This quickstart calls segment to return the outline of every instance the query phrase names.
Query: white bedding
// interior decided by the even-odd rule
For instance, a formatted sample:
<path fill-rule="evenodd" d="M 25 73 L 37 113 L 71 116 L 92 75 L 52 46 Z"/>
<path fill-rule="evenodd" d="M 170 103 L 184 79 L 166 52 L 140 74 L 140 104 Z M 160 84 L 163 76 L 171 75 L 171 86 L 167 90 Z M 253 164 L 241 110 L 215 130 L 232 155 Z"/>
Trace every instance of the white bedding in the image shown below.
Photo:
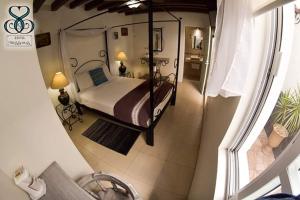
<path fill-rule="evenodd" d="M 120 77 L 116 76 L 109 81 L 100 85 L 95 87 L 91 87 L 83 91 L 79 92 L 80 103 L 89 107 L 100 111 L 108 114 L 114 116 L 114 107 L 117 102 L 124 96 L 129 92 L 135 88 L 145 80 L 133 78 Z M 170 92 L 166 98 L 155 108 L 154 113 L 157 113 L 158 109 L 162 110 L 167 103 L 170 98 L 172 93 Z"/>

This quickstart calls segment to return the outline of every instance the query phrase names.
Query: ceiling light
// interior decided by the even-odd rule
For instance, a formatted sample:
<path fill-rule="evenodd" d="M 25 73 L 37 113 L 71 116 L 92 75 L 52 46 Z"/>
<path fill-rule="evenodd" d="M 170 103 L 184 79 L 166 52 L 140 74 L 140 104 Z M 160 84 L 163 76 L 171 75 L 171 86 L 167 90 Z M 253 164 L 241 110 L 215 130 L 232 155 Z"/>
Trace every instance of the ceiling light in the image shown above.
<path fill-rule="evenodd" d="M 131 0 L 127 2 L 126 5 L 130 8 L 137 8 L 141 5 L 140 1 L 136 0 Z"/>

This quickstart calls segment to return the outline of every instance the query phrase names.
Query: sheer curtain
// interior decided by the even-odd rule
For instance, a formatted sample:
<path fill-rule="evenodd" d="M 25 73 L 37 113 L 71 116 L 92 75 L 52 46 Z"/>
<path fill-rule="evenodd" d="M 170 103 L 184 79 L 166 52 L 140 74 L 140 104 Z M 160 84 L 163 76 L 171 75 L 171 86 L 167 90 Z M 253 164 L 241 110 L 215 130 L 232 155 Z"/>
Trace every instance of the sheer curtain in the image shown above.
<path fill-rule="evenodd" d="M 224 97 L 237 96 L 242 96 L 243 91 L 249 69 L 249 65 L 251 58 L 251 46 L 254 41 L 252 39 L 253 22 L 252 13 L 251 0 L 218 0 L 218 9 L 216 25 L 215 38 L 213 46 L 212 57 L 213 59 L 212 66 L 209 73 L 207 85 L 206 95 L 214 97 L 220 95 Z"/>
<path fill-rule="evenodd" d="M 107 29 L 89 29 L 87 30 L 71 30 L 63 31 L 65 30 L 60 30 L 59 35 L 59 39 L 60 45 L 59 43 L 60 48 L 61 64 L 64 71 L 64 73 L 68 79 L 70 83 L 68 87 L 66 88 L 68 92 L 72 99 L 79 101 L 79 96 L 77 92 L 77 88 L 75 83 L 74 70 L 71 65 L 70 61 L 70 57 L 68 51 L 67 44 L 68 36 L 84 37 L 88 37 L 95 36 L 103 34 L 106 30 Z"/>

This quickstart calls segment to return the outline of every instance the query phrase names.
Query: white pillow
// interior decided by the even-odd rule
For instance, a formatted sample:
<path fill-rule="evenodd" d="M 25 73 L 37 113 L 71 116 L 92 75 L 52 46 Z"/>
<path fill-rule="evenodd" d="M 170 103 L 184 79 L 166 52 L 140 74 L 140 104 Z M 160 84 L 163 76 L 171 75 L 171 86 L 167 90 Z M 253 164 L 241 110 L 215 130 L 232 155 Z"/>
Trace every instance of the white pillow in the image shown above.
<path fill-rule="evenodd" d="M 93 82 L 88 71 L 83 71 L 85 72 L 82 72 L 78 74 L 76 74 L 76 78 L 78 86 L 80 90 L 81 91 L 82 91 L 90 87 L 94 86 Z"/>
<path fill-rule="evenodd" d="M 102 68 L 105 75 L 109 82 L 111 79 L 112 81 L 112 77 L 110 72 L 109 71 L 107 66 L 105 65 L 103 66 L 99 66 L 92 68 L 86 70 L 77 74 L 76 73 L 76 78 L 78 86 L 80 90 L 81 91 L 82 91 L 89 88 L 90 87 L 94 86 L 94 84 L 90 76 L 89 71 L 98 68 Z"/>
<path fill-rule="evenodd" d="M 111 80 L 112 78 L 112 76 L 108 69 L 107 65 L 104 63 L 98 64 L 100 63 L 90 62 L 92 63 L 88 63 L 79 70 L 78 73 L 79 75 L 79 73 L 88 72 L 96 68 L 102 68 L 108 80 Z"/>

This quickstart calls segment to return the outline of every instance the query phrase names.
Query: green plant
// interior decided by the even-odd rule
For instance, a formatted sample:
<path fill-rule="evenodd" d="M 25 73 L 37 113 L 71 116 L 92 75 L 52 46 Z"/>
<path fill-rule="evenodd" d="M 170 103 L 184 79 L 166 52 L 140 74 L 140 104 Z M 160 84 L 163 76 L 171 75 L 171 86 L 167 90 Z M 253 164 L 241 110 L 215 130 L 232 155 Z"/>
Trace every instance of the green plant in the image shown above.
<path fill-rule="evenodd" d="M 273 121 L 275 123 L 276 123 L 280 124 L 286 128 L 290 135 L 291 134 L 296 134 L 297 132 L 300 128 L 300 88 L 298 87 L 297 89 L 291 90 L 287 90 L 281 93 L 278 100 L 274 111 L 272 115 Z"/>

